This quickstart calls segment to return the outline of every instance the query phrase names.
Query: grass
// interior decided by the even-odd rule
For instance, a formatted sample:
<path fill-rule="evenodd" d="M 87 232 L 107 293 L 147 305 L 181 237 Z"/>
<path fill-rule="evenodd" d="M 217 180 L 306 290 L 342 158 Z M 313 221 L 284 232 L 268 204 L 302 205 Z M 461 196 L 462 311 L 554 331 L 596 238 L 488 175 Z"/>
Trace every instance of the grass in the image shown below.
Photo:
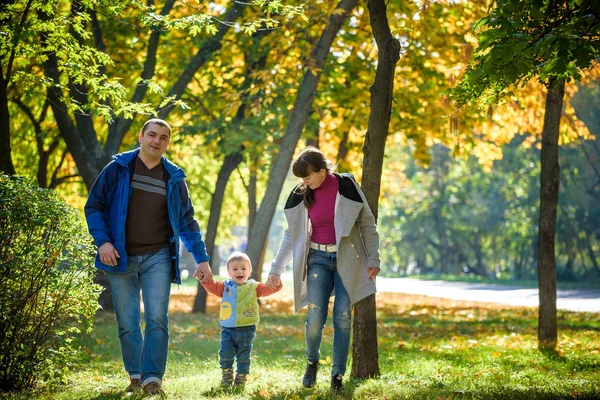
<path fill-rule="evenodd" d="M 549 354 L 538 351 L 536 337 L 537 309 L 512 307 L 491 304 L 438 299 L 422 296 L 384 293 L 377 296 L 380 377 L 366 380 L 351 379 L 349 366 L 345 383 L 346 393 L 337 398 L 378 399 L 599 399 L 600 393 L 600 314 L 559 311 L 559 345 L 557 353 Z M 171 334 L 169 359 L 164 384 L 168 399 L 335 399 L 329 392 L 329 379 L 332 329 L 329 322 L 325 330 L 317 387 L 305 390 L 300 383 L 305 364 L 303 331 L 304 313 L 294 314 L 292 310 L 291 285 L 289 281 L 283 291 L 264 300 L 253 353 L 250 379 L 244 391 L 221 390 L 219 386 L 220 374 L 217 355 L 219 342 L 218 301 L 210 295 L 207 315 L 190 314 L 194 293 L 194 285 L 173 287 L 170 318 Z M 51 388 L 42 386 L 33 392 L 4 395 L 7 399 L 141 399 L 140 395 L 127 396 L 122 391 L 128 382 L 121 362 L 114 315 L 102 311 L 96 319 L 94 332 L 81 337 L 84 354 L 80 365 L 74 367 L 66 385 Z"/>

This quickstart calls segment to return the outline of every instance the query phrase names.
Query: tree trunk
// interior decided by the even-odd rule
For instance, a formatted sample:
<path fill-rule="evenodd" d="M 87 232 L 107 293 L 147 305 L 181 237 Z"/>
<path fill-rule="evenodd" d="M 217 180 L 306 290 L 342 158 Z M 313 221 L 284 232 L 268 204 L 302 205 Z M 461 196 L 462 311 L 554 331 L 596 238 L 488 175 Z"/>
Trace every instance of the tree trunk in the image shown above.
<path fill-rule="evenodd" d="M 540 191 L 540 208 L 538 230 L 538 266 L 539 300 L 538 342 L 541 349 L 555 350 L 557 343 L 556 283 L 555 241 L 556 219 L 560 177 L 558 138 L 564 91 L 564 79 L 555 79 L 548 89 L 546 101 L 544 123 L 542 134 Z"/>
<path fill-rule="evenodd" d="M 338 166 L 347 164 L 347 159 L 349 151 L 348 147 L 349 135 L 349 128 L 345 128 L 338 149 L 338 153 L 336 163 Z M 346 168 L 342 168 L 342 170 L 344 169 Z"/>
<path fill-rule="evenodd" d="M 10 117 L 8 105 L 7 84 L 8 83 L 4 78 L 4 71 L 0 67 L 0 172 L 10 175 L 15 175 L 15 170 L 14 165 L 12 160 L 10 138 Z"/>
<path fill-rule="evenodd" d="M 330 15 L 329 21 L 322 34 L 310 60 L 311 68 L 307 68 L 300 86 L 286 130 L 282 139 L 279 152 L 270 170 L 267 188 L 256 217 L 256 221 L 252 226 L 248 244 L 247 253 L 251 260 L 253 265 L 257 265 L 260 261 L 261 256 L 278 200 L 296 147 L 304 126 L 310 115 L 313 111 L 312 106 L 316 89 L 327 57 L 334 39 L 351 12 L 357 4 L 358 0 L 342 0 L 335 9 L 344 11 Z"/>
<path fill-rule="evenodd" d="M 211 202 L 210 213 L 207 228 L 205 235 L 205 241 L 207 252 L 212 259 L 217 259 L 215 243 L 218 230 L 218 226 L 225 196 L 226 187 L 231 175 L 243 160 L 242 153 L 236 153 L 225 156 L 224 160 L 218 175 L 214 192 L 211 197 Z M 219 273 L 218 265 L 212 265 L 213 273 Z"/>
<path fill-rule="evenodd" d="M 98 175 L 104 167 L 111 160 L 104 153 L 93 129 L 93 124 L 84 122 L 81 115 L 78 116 L 78 122 L 82 123 L 81 131 L 76 125 L 70 115 L 69 110 L 64 100 L 63 92 L 59 85 L 52 85 L 47 88 L 47 97 L 50 102 L 55 119 L 61 134 L 74 160 L 88 190 L 89 190 Z M 46 55 L 47 57 L 43 63 L 45 76 L 56 83 L 60 83 L 60 75 L 57 57 L 55 53 L 49 51 Z M 39 11 L 39 17 L 43 22 L 48 20 L 52 17 L 43 11 Z M 43 34 L 41 38 L 42 43 L 46 44 L 48 38 L 47 34 Z M 83 129 L 84 126 L 92 129 Z"/>
<path fill-rule="evenodd" d="M 90 137 L 89 132 L 84 132 L 79 130 L 70 116 L 61 91 L 55 84 L 47 89 L 48 97 L 51 103 L 54 116 L 62 136 L 75 162 L 88 191 L 98 175 L 104 167 L 110 160 L 108 156 L 104 154 L 95 135 Z M 54 55 L 49 55 L 45 65 L 45 74 L 56 82 L 59 82 L 58 71 L 58 66 Z"/>
<path fill-rule="evenodd" d="M 370 89 L 371 97 L 368 130 L 365 138 L 362 187 L 369 205 L 377 221 L 382 169 L 386 140 L 388 133 L 392 102 L 395 65 L 399 59 L 400 42 L 391 35 L 386 13 L 385 0 L 369 0 L 367 3 L 370 16 L 370 23 L 376 42 L 379 51 L 377 68 L 374 83 Z M 379 375 L 376 310 L 375 295 L 371 295 L 354 305 L 354 313 L 352 357 L 352 369 L 351 376 L 355 378 L 367 378 Z"/>
<path fill-rule="evenodd" d="M 256 165 L 256 160 L 252 160 L 252 164 L 250 167 L 250 175 L 249 182 L 247 190 L 248 194 L 248 227 L 247 238 L 249 237 L 251 228 L 256 220 L 257 210 L 257 183 L 258 179 Z"/>
<path fill-rule="evenodd" d="M 586 232 L 585 239 L 585 240 L 581 239 L 583 242 L 583 246 L 586 251 L 591 262 L 597 274 L 600 276 L 600 266 L 597 259 L 597 251 L 595 251 L 593 247 L 588 234 Z M 583 256 L 582 259 L 582 264 L 584 264 L 583 260 Z"/>
<path fill-rule="evenodd" d="M 50 157 L 58 147 L 60 143 L 60 138 L 57 134 L 53 139 L 47 150 L 44 147 L 44 139 L 41 125 L 45 119 L 48 109 L 51 106 L 47 98 L 42 107 L 39 118 L 35 117 L 31 108 L 24 103 L 18 98 L 16 98 L 12 101 L 17 104 L 23 113 L 29 118 L 35 133 L 36 142 L 39 159 L 38 160 L 37 178 L 38 184 L 41 188 L 53 188 L 50 184 L 48 177 L 49 165 Z M 56 169 L 53 173 L 53 175 L 57 173 Z"/>
<path fill-rule="evenodd" d="M 13 63 L 15 59 L 15 51 L 13 47 L 6 60 L 3 58 L 8 55 L 0 56 L 0 173 L 4 173 L 12 176 L 16 173 L 12 159 L 12 153 L 10 139 L 10 114 L 8 104 L 8 86 L 11 79 Z M 26 5 L 25 9 L 21 14 L 21 27 L 23 26 L 29 14 L 33 1 L 29 0 Z M 10 17 L 6 16 L 0 20 L 0 27 L 4 28 Z M 5 5 L 14 4 L 15 0 L 9 0 L 1 2 Z M 13 39 L 19 39 L 20 33 L 16 32 Z M 18 45 L 13 41 L 12 46 Z M 4 35 L 4 29 L 2 30 Z"/>
<path fill-rule="evenodd" d="M 211 203 L 209 219 L 205 237 L 206 250 L 212 260 L 217 260 L 217 248 L 215 244 L 224 197 L 226 187 L 231 174 L 243 160 L 241 153 L 234 153 L 236 154 L 226 156 L 219 172 L 214 192 L 211 197 Z M 198 284 L 198 288 L 193 307 L 192 312 L 197 313 L 204 313 L 206 310 L 206 303 L 207 293 L 201 284 Z M 213 273 L 219 273 L 219 264 L 211 266 Z"/>
<path fill-rule="evenodd" d="M 513 274 L 514 272 L 514 279 L 518 281 L 522 279 L 522 269 L 525 257 L 526 245 L 525 243 L 521 243 L 516 247 L 518 247 L 517 254 L 515 261 L 514 269 Z"/>
<path fill-rule="evenodd" d="M 320 127 L 318 123 L 317 122 L 316 126 L 309 137 L 305 137 L 305 141 L 307 146 L 312 146 L 318 148 L 319 148 L 319 139 Z"/>
<path fill-rule="evenodd" d="M 254 160 L 250 168 L 251 169 L 249 182 L 247 190 L 248 192 L 248 202 L 249 204 L 248 209 L 249 213 L 248 220 L 248 232 L 247 237 L 249 237 L 252 226 L 256 220 L 257 208 L 257 181 L 258 179 L 255 166 L 257 160 Z M 257 264 L 253 265 L 253 269 L 252 278 L 258 281 L 262 281 L 262 276 L 265 253 L 268 245 L 268 237 L 265 241 L 261 255 Z"/>

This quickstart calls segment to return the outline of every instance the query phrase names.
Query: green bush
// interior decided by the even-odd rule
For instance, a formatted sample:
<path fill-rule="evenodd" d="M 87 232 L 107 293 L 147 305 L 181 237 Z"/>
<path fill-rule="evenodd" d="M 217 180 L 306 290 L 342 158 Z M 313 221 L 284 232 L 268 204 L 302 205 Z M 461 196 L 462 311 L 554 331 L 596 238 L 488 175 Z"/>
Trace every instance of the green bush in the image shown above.
<path fill-rule="evenodd" d="M 28 388 L 42 380 L 52 383 L 60 382 L 78 354 L 72 337 L 82 329 L 91 330 L 91 319 L 97 308 L 98 286 L 93 283 L 93 249 L 79 212 L 65 203 L 56 193 L 39 187 L 29 179 L 2 175 L 0 179 L 0 392 Z"/>

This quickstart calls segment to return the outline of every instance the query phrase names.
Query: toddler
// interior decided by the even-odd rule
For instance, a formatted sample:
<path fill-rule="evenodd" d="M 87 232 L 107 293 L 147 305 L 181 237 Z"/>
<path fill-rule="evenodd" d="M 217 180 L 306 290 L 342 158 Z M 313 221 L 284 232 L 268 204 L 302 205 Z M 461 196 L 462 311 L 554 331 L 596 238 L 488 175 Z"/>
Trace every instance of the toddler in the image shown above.
<path fill-rule="evenodd" d="M 251 353 L 257 324 L 259 320 L 258 298 L 270 295 L 282 289 L 282 283 L 274 289 L 270 289 L 264 284 L 249 278 L 252 271 L 250 259 L 246 254 L 239 252 L 232 252 L 227 261 L 227 270 L 230 278 L 224 281 L 216 281 L 212 279 L 201 284 L 207 291 L 221 298 L 220 314 L 221 334 L 219 357 L 220 366 L 222 370 L 222 385 L 244 387 L 249 373 Z M 235 381 L 233 377 L 233 361 L 237 359 L 237 365 Z"/>

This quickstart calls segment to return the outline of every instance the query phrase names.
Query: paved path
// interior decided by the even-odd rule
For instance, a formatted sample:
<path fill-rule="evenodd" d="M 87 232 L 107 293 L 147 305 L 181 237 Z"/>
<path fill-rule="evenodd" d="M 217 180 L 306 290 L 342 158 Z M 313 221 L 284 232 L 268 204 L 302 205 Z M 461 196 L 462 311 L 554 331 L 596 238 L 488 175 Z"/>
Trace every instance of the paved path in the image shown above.
<path fill-rule="evenodd" d="M 378 292 L 396 292 L 459 300 L 491 302 L 510 305 L 535 307 L 539 306 L 538 289 L 494 284 L 487 284 L 452 282 L 437 280 L 423 280 L 404 278 L 386 278 L 378 277 L 377 282 Z M 557 308 L 565 310 L 600 313 L 600 289 L 579 289 L 575 290 L 557 290 Z"/>

